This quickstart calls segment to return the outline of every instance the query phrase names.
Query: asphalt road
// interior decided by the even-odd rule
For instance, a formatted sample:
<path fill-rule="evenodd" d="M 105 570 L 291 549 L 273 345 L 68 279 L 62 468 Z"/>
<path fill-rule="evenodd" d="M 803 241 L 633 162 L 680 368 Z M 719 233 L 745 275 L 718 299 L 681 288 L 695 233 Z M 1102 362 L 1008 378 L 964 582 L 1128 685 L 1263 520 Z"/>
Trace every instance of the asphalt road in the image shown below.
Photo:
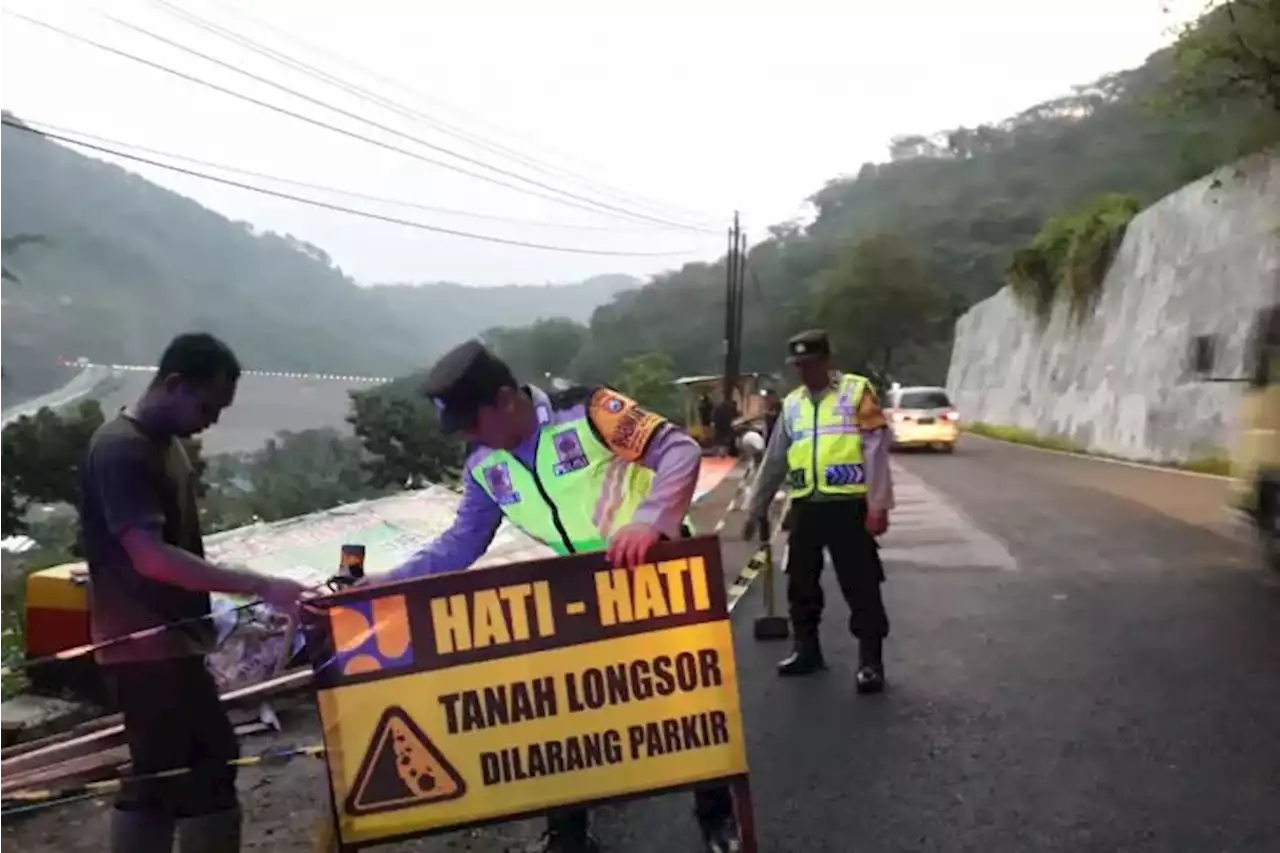
<path fill-rule="evenodd" d="M 858 697 L 853 688 L 854 643 L 844 632 L 845 608 L 828 572 L 828 616 L 822 631 L 830 670 L 805 680 L 779 680 L 772 667 L 787 645 L 753 641 L 750 628 L 761 602 L 757 583 L 734 610 L 740 683 L 762 853 L 887 853 L 901 851 L 1203 853 L 1280 851 L 1280 580 L 1256 565 L 1251 548 L 1220 525 L 1223 481 L 1059 456 L 975 438 L 952 455 L 910 454 L 896 457 L 898 507 L 883 543 L 893 630 L 887 654 L 891 688 L 881 697 Z M 325 814 L 321 763 L 301 760 L 281 768 L 247 768 L 240 776 L 249 851 L 310 851 L 310 828 Z M 597 810 L 595 829 L 609 852 L 644 853 L 698 850 L 689 796 L 683 794 Z M 101 850 L 106 810 L 99 802 L 68 806 L 4 827 L 12 851 Z M 385 848 L 389 850 L 507 853 L 536 836 L 538 822 L 523 822 Z M 731 514 L 723 535 L 727 565 L 742 563 L 751 549 L 733 537 L 741 517 Z M 315 738 L 312 710 L 286 723 L 285 742 L 304 743 Z M 728 482 L 699 512 L 702 526 L 721 515 L 734 486 Z"/>
<path fill-rule="evenodd" d="M 749 625 L 760 600 L 753 590 L 737 609 L 738 660 L 761 852 L 818 851 L 873 853 L 880 851 L 1115 851 L 1163 853 L 1280 851 L 1280 583 L 1254 564 L 1250 547 L 1219 530 L 1221 481 L 1055 455 L 974 439 L 953 455 L 899 455 L 898 510 L 884 543 L 893 629 L 887 659 L 892 687 L 880 697 L 857 697 L 853 688 L 854 643 L 843 631 L 845 609 L 829 571 L 826 586 L 829 617 L 822 628 L 830 671 L 805 680 L 779 680 L 772 667 L 786 648 L 751 640 Z M 635 853 L 696 849 L 687 798 L 669 796 L 602 813 L 597 828 L 610 849 Z"/>

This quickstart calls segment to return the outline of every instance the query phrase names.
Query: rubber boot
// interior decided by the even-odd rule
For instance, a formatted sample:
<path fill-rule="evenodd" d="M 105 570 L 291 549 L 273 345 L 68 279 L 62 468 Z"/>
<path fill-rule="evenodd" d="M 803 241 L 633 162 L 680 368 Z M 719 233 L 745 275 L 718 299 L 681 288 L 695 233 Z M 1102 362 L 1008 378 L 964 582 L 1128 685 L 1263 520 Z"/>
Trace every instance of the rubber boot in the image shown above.
<path fill-rule="evenodd" d="M 797 632 L 795 644 L 790 655 L 778 663 L 777 668 L 780 675 L 787 676 L 795 676 L 811 674 L 825 668 L 825 663 L 816 634 L 804 633 Z"/>
<path fill-rule="evenodd" d="M 863 639 L 859 641 L 859 666 L 855 678 L 857 692 L 861 694 L 869 694 L 882 692 L 885 686 L 885 674 L 882 654 L 883 644 L 883 639 L 878 637 Z"/>
<path fill-rule="evenodd" d="M 175 834 L 174 820 L 166 814 L 142 810 L 128 810 L 114 809 L 110 829 L 110 848 L 113 853 L 172 853 Z"/>
<path fill-rule="evenodd" d="M 239 853 L 241 844 L 241 812 L 239 807 L 196 817 L 182 819 L 178 821 L 178 853 Z"/>

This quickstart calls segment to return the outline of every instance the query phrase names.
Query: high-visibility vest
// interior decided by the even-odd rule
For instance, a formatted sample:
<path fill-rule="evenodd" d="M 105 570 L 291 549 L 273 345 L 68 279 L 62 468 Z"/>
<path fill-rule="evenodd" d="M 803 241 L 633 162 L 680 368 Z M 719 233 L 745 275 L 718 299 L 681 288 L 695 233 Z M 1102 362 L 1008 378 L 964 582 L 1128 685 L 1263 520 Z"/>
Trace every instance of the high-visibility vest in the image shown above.
<path fill-rule="evenodd" d="M 843 374 L 836 388 L 824 395 L 820 401 L 813 401 L 803 386 L 791 392 L 784 401 L 785 424 L 790 440 L 787 456 L 789 493 L 792 499 L 802 499 L 816 492 L 836 496 L 860 496 L 867 492 L 861 433 L 857 421 L 857 409 L 867 384 L 866 378 L 852 374 Z"/>
<path fill-rule="evenodd" d="M 618 458 L 597 435 L 586 416 L 571 421 L 542 427 L 532 469 L 507 450 L 492 450 L 472 466 L 470 473 L 498 505 L 510 522 L 560 555 L 604 550 L 611 533 L 629 523 L 634 514 L 649 493 L 655 476 L 649 468 Z"/>

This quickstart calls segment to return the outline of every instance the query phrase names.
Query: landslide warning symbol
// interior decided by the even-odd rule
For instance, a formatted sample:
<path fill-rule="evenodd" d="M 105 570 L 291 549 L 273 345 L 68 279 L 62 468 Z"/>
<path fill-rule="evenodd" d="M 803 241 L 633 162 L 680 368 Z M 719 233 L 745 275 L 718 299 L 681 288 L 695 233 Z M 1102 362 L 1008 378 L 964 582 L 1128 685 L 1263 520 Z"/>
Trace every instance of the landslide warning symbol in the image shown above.
<path fill-rule="evenodd" d="M 350 792 L 343 804 L 347 814 L 358 816 L 396 810 L 460 798 L 466 794 L 466 783 L 435 745 L 401 707 L 390 706 L 384 712 L 377 725 Z"/>

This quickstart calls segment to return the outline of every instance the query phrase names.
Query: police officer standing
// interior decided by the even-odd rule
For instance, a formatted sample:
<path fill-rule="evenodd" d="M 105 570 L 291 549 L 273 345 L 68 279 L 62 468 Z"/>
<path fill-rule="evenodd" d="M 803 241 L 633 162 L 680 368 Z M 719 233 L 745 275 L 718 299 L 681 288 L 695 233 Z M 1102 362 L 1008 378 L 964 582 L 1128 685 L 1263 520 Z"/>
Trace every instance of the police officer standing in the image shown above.
<path fill-rule="evenodd" d="M 871 383 L 864 377 L 832 370 L 830 342 L 824 330 L 810 330 L 789 340 L 789 360 L 803 383 L 784 399 L 780 418 L 752 488 L 744 537 L 751 539 L 767 522 L 768 507 L 785 479 L 791 500 L 787 593 L 795 639 L 794 652 L 777 665 L 781 675 L 806 675 L 825 667 L 817 633 L 825 600 L 820 582 L 825 550 L 830 553 L 841 591 L 850 609 L 849 628 L 859 642 L 859 665 L 855 680 L 859 693 L 878 693 L 886 683 L 881 646 L 890 629 L 880 590 L 884 575 L 875 538 L 888 530 L 888 514 L 893 505 L 887 424 Z"/>

